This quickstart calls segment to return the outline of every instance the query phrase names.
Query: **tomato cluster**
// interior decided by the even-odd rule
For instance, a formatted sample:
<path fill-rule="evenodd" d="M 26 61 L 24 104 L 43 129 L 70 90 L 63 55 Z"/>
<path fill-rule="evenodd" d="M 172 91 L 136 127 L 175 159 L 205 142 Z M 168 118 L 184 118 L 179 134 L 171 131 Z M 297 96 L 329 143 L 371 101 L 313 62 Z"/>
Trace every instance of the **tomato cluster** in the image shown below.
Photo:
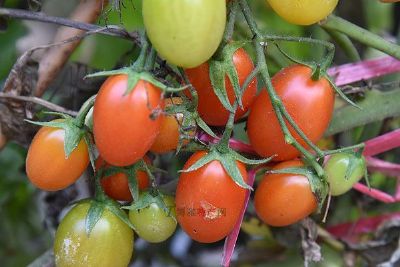
<path fill-rule="evenodd" d="M 235 155 L 224 141 L 230 124 L 240 119 L 247 122 L 247 132 L 251 146 L 261 158 L 271 157 L 277 164 L 273 169 L 262 178 L 255 191 L 254 203 L 257 215 L 267 224 L 274 226 L 286 226 L 297 222 L 314 212 L 319 204 L 310 184 L 309 177 L 286 169 L 305 169 L 304 163 L 299 159 L 302 153 L 290 144 L 282 129 L 282 121 L 277 116 L 277 105 L 286 112 L 303 133 L 303 137 L 285 120 L 288 131 L 299 145 L 308 149 L 304 136 L 314 143 L 321 138 L 331 119 L 334 107 L 334 89 L 325 76 L 315 77 L 315 70 L 308 66 L 296 64 L 284 68 L 272 77 L 272 89 L 261 88 L 257 96 L 258 81 L 252 74 L 256 69 L 251 58 L 242 45 L 236 47 L 231 55 L 222 53 L 224 47 L 232 45 L 230 41 L 221 42 L 226 24 L 226 0 L 183 1 L 145 0 L 143 4 L 143 14 L 146 33 L 158 54 L 169 63 L 184 68 L 187 86 L 193 86 L 178 95 L 170 92 L 146 69 L 135 64 L 134 73 L 124 70 L 109 76 L 98 91 L 93 107 L 93 131 L 72 118 L 67 125 L 92 136 L 98 155 L 95 165 L 96 175 L 101 177 L 95 200 L 104 204 L 111 198 L 118 201 L 132 202 L 129 213 L 116 214 L 105 207 L 89 236 L 86 227 L 92 205 L 88 202 L 80 202 L 65 217 L 58 228 L 54 247 L 57 266 L 90 266 L 94 265 L 125 266 L 129 263 L 133 249 L 133 227 L 139 237 L 150 242 L 163 242 L 175 232 L 177 224 L 194 240 L 205 243 L 215 242 L 224 238 L 232 231 L 245 205 L 248 177 L 243 158 Z M 39 130 L 29 149 L 26 164 L 27 174 L 32 183 L 44 190 L 61 190 L 75 182 L 88 166 L 90 142 L 80 137 L 71 154 L 66 156 L 65 147 L 71 142 L 64 128 L 45 126 Z M 204 145 L 197 141 L 196 131 L 183 129 L 189 119 L 208 132 L 228 124 L 221 142 L 206 151 L 204 146 L 195 151 L 186 162 L 179 177 L 174 198 L 160 193 L 152 176 L 148 154 L 155 157 L 190 144 Z M 363 160 L 351 154 L 336 154 L 324 166 L 333 195 L 344 193 L 362 176 L 365 165 Z M 303 1 L 298 9 L 292 8 L 293 1 L 267 1 L 285 19 L 288 11 L 295 11 L 288 20 L 300 24 L 314 23 L 328 15 L 338 1 L 323 1 L 325 13 L 311 9 L 311 1 Z M 213 72 L 217 62 L 226 73 L 220 82 L 223 88 L 216 88 Z M 188 134 L 188 140 L 182 140 L 184 131 Z M 118 249 L 118 260 L 111 254 Z M 228 103 L 222 103 L 221 96 L 226 98 Z M 233 112 L 226 105 L 238 108 Z M 277 97 L 270 94 L 273 89 Z"/>

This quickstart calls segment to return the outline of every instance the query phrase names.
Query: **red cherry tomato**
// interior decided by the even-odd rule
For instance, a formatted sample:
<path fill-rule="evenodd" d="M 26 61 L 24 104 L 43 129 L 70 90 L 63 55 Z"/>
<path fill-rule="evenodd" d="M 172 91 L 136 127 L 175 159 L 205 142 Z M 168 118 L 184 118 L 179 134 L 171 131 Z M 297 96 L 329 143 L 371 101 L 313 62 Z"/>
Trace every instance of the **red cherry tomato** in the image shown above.
<path fill-rule="evenodd" d="M 83 173 L 86 169 L 89 163 L 88 148 L 83 138 L 67 159 L 65 158 L 64 143 L 65 133 L 64 129 L 51 127 L 42 127 L 35 136 L 29 148 L 26 160 L 26 173 L 31 182 L 37 187 L 43 190 L 50 191 L 62 190 L 75 182 Z"/>
<path fill-rule="evenodd" d="M 322 136 L 328 126 L 333 113 L 334 103 L 334 91 L 330 84 L 324 77 L 315 82 L 311 78 L 311 70 L 308 66 L 294 65 L 283 69 L 272 78 L 272 83 L 288 112 L 300 128 L 312 142 L 317 142 Z M 295 158 L 301 153 L 290 145 L 285 143 L 284 136 L 272 106 L 268 93 L 263 89 L 254 102 L 251 109 L 247 123 L 247 130 L 250 142 L 254 149 L 261 156 L 266 157 L 277 155 L 274 159 L 276 161 L 281 161 Z M 298 142 L 304 146 L 305 142 L 289 127 L 290 131 Z"/>
<path fill-rule="evenodd" d="M 127 83 L 128 75 L 115 75 L 108 78 L 101 87 L 95 101 L 93 114 L 94 134 L 95 142 L 100 154 L 105 161 L 115 166 L 127 166 L 132 164 L 143 157 L 149 149 L 158 135 L 162 119 L 160 111 L 163 107 L 163 101 L 161 97 L 161 90 L 150 83 L 140 80 L 132 91 L 126 95 Z"/>
<path fill-rule="evenodd" d="M 264 176 L 255 192 L 254 203 L 257 215 L 267 224 L 273 226 L 286 226 L 295 223 L 309 215 L 317 209 L 317 200 L 311 190 L 310 184 L 307 177 L 305 176 L 294 174 L 268 174 Z M 273 170 L 277 170 L 287 168 L 301 167 L 304 164 L 298 160 L 293 160 L 280 163 L 273 168 Z"/>
<path fill-rule="evenodd" d="M 101 184 L 105 193 L 110 197 L 116 200 L 123 201 L 133 201 L 131 193 L 129 189 L 128 179 L 125 173 L 118 173 L 101 179 Z M 146 189 L 150 183 L 149 178 L 145 171 L 136 171 L 136 177 L 138 184 L 140 190 Z M 96 161 L 95 164 L 96 169 L 109 166 L 100 156 Z M 150 162 L 149 158 L 145 156 L 145 162 L 148 163 Z"/>
<path fill-rule="evenodd" d="M 180 225 L 187 234 L 193 239 L 199 242 L 208 243 L 215 242 L 224 238 L 231 232 L 239 216 L 244 204 L 246 189 L 239 187 L 231 178 L 224 169 L 220 162 L 213 161 L 196 170 L 191 172 L 183 172 L 180 176 L 176 191 L 176 209 L 177 219 Z M 188 168 L 206 154 L 203 150 L 192 155 L 184 165 L 184 169 Z M 244 164 L 237 162 L 237 165 L 245 181 L 247 181 L 247 174 Z"/>
<path fill-rule="evenodd" d="M 223 106 L 214 92 L 209 75 L 209 63 L 205 63 L 197 67 L 185 70 L 190 81 L 195 88 L 198 94 L 198 111 L 201 117 L 207 124 L 217 126 L 223 126 L 228 122 L 229 112 Z M 252 60 L 243 48 L 239 48 L 233 55 L 233 61 L 236 68 L 239 79 L 239 84 L 243 85 L 248 76 L 254 68 Z M 235 115 L 235 119 L 239 119 L 241 117 L 247 112 L 255 97 L 257 89 L 257 82 L 255 77 L 245 90 L 242 99 L 244 109 L 238 108 Z M 233 104 L 235 96 L 233 88 L 228 77 L 226 75 L 225 80 L 226 89 L 230 103 Z"/>

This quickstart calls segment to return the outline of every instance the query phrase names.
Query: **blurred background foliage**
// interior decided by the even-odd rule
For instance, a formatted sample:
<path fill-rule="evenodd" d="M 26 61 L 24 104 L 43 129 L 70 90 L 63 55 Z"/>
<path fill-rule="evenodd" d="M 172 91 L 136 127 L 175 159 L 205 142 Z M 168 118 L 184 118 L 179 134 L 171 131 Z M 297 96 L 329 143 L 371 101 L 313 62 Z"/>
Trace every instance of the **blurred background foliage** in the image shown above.
<path fill-rule="evenodd" d="M 43 212 L 40 208 L 41 193 L 28 182 L 24 170 L 26 149 L 10 142 L 0 153 L 0 265 L 6 267 L 25 266 L 52 246 L 52 239 L 43 222 Z M 261 266 L 302 266 L 302 261 L 298 246 L 282 252 L 272 237 L 269 229 L 251 216 L 251 207 L 240 237 L 237 251 L 242 266 L 257 266 L 251 263 L 258 256 L 277 260 Z M 115 37 L 97 35 L 86 38 L 72 56 L 71 61 L 79 62 L 98 69 L 108 69 L 130 63 L 137 52 L 132 43 Z M 380 35 L 395 40 L 399 38 L 395 10 L 399 11 L 395 4 L 382 4 L 376 0 L 359 0 L 349 1 L 341 0 L 337 9 L 337 14 Z M 40 22 L 33 26 L 21 20 L 9 20 L 7 29 L 0 33 L 0 89 L 17 57 L 23 52 L 20 42 L 35 31 L 47 31 Z M 398 205 L 384 205 L 369 200 L 354 191 L 333 201 L 329 216 L 330 224 L 356 219 L 361 215 L 379 213 L 387 210 L 398 210 Z M 270 33 L 329 39 L 328 35 L 318 26 L 302 27 L 289 24 L 276 15 L 266 4 L 264 0 L 251 0 L 251 5 L 261 28 Z M 131 31 L 142 28 L 141 0 L 124 0 L 120 13 L 108 5 L 99 21 L 100 25 L 113 24 L 120 25 Z M 136 245 L 137 249 L 137 260 L 135 266 L 146 266 L 150 262 L 158 262 L 161 266 L 178 264 L 171 255 L 178 253 L 173 251 L 173 244 L 181 240 L 182 232 L 178 232 L 170 242 L 160 245 L 149 245 L 139 241 Z M 213 266 L 219 263 L 222 242 L 210 246 L 206 245 L 192 244 L 188 253 L 205 265 Z M 338 145 L 346 142 L 353 143 L 375 136 L 383 128 L 382 122 L 345 133 L 338 139 L 327 141 Z M 283 48 L 294 57 L 310 60 L 317 59 L 324 55 L 322 50 L 296 44 L 289 45 L 285 44 Z M 328 246 L 323 246 L 324 262 L 318 266 L 343 266 L 343 256 Z M 290 62 L 272 48 L 267 52 L 270 69 L 272 74 Z M 182 162 L 179 157 L 168 155 L 158 160 L 160 164 L 168 166 L 170 176 L 176 176 L 176 170 L 181 167 Z M 395 181 L 380 174 L 372 174 L 372 186 L 393 191 Z M 47 14 L 66 16 L 58 6 L 58 0 L 43 0 L 43 8 Z M 5 0 L 5 7 L 28 9 L 30 1 L 16 0 Z M 380 52 L 359 47 L 363 58 L 379 57 Z M 250 38 L 243 24 L 239 23 L 234 38 Z M 236 138 L 245 139 L 244 124 L 239 124 L 235 132 Z M 347 59 L 338 47 L 336 64 L 344 63 Z M 74 7 L 77 1 L 63 1 L 63 5 Z M 47 42 L 33 38 L 33 46 Z M 388 160 L 394 161 L 396 153 L 386 155 Z M 390 127 L 398 127 L 400 123 L 393 120 Z M 200 260 L 206 251 L 208 261 Z M 217 255 L 213 256 L 212 250 L 218 248 Z M 397 78 L 393 75 L 386 79 L 392 80 Z M 277 250 L 276 257 L 270 254 Z M 153 252 L 156 248 L 157 254 Z"/>

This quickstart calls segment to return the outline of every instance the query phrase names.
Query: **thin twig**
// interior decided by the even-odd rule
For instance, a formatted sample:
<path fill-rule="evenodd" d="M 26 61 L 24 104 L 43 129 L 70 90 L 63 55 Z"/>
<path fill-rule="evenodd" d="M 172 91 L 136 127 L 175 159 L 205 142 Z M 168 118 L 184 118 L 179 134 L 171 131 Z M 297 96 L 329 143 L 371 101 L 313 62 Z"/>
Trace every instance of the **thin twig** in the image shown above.
<path fill-rule="evenodd" d="M 69 110 L 55 104 L 47 101 L 41 98 L 30 96 L 19 96 L 2 93 L 0 91 L 0 99 L 11 99 L 20 101 L 33 103 L 47 108 L 48 109 L 53 111 L 58 112 L 64 113 L 72 116 L 76 116 L 78 112 L 70 110 Z"/>

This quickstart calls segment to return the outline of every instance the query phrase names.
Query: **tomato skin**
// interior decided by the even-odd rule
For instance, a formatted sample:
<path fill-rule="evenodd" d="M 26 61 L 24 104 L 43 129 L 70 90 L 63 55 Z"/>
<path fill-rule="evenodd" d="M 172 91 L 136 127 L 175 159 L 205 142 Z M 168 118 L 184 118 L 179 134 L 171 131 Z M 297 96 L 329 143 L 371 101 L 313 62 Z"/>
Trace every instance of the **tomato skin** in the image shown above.
<path fill-rule="evenodd" d="M 315 81 L 311 80 L 311 68 L 300 65 L 293 65 L 283 69 L 272 78 L 272 83 L 278 95 L 281 99 L 286 109 L 293 119 L 311 141 L 315 143 L 320 139 L 328 126 L 333 113 L 334 105 L 334 90 L 325 78 Z M 300 152 L 292 146 L 285 143 L 284 136 L 267 92 L 263 89 L 252 105 L 247 123 L 247 131 L 251 145 L 260 156 L 265 157 L 276 155 L 273 160 L 280 161 L 292 159 L 300 155 Z M 304 140 L 296 133 L 292 127 L 289 127 L 290 132 L 299 143 L 306 147 Z"/>
<path fill-rule="evenodd" d="M 115 166 L 127 166 L 132 164 L 142 158 L 150 148 L 157 136 L 161 125 L 162 115 L 153 115 L 158 111 L 163 108 L 163 102 L 161 98 L 161 90 L 150 83 L 140 80 L 129 94 L 125 95 L 127 87 L 127 75 L 119 75 L 111 76 L 103 83 L 95 100 L 93 116 L 93 129 L 95 142 L 100 154 L 105 161 Z"/>
<path fill-rule="evenodd" d="M 159 54 L 170 63 L 179 66 L 186 68 L 195 67 L 207 61 L 214 53 L 217 49 L 222 39 L 225 28 L 226 20 L 226 4 L 224 0 L 204 0 L 200 1 L 184 0 L 148 0 L 143 1 L 142 12 L 146 32 L 152 44 Z"/>
<path fill-rule="evenodd" d="M 330 193 L 334 196 L 342 195 L 350 190 L 354 184 L 360 180 L 364 175 L 366 167 L 365 157 L 357 158 L 355 155 L 347 153 L 338 153 L 331 156 L 323 167 L 326 173 L 330 189 Z M 354 170 L 350 172 L 347 180 L 345 177 L 347 169 L 350 168 L 350 162 L 353 161 L 356 166 Z"/>
<path fill-rule="evenodd" d="M 198 94 L 198 111 L 201 117 L 207 124 L 215 126 L 224 126 L 228 120 L 230 112 L 226 110 L 214 92 L 209 75 L 209 63 L 205 63 L 195 68 L 185 70 L 185 71 L 190 81 L 195 88 Z M 250 73 L 253 71 L 254 67 L 252 60 L 243 48 L 239 48 L 233 55 L 233 60 L 239 79 L 239 84 L 242 86 Z M 238 108 L 235 115 L 235 120 L 239 119 L 245 114 L 255 98 L 257 90 L 257 81 L 255 77 L 246 89 L 242 97 L 242 100 L 244 109 Z M 234 90 L 228 77 L 226 75 L 225 80 L 226 89 L 230 103 L 233 104 L 235 99 L 235 95 Z"/>
<path fill-rule="evenodd" d="M 339 0 L 303 0 L 299 1 L 291 0 L 267 0 L 267 1 L 277 14 L 287 21 L 294 24 L 301 25 L 310 25 L 315 23 L 325 18 L 332 13 L 336 6 Z"/>
<path fill-rule="evenodd" d="M 318 205 L 317 200 L 312 191 L 307 177 L 305 176 L 294 174 L 268 174 L 264 176 L 255 192 L 254 201 L 255 209 L 258 216 L 267 224 L 273 226 L 286 226 L 294 223 L 306 217 L 316 210 Z M 280 163 L 275 166 L 272 170 L 277 170 L 287 168 L 300 167 L 304 164 L 298 160 L 293 160 Z"/>
<path fill-rule="evenodd" d="M 179 141 L 180 132 L 179 131 L 180 124 L 183 120 L 183 114 L 179 113 L 174 116 L 172 115 L 167 115 L 162 118 L 161 126 L 160 131 L 156 139 L 150 149 L 150 151 L 160 154 L 166 153 L 177 149 Z M 171 98 L 166 98 L 165 103 L 166 107 L 173 105 L 182 104 L 182 98 L 178 97 Z M 190 131 L 189 133 L 192 137 L 195 135 L 195 131 Z M 188 140 L 183 140 L 184 145 L 188 143 Z"/>
<path fill-rule="evenodd" d="M 132 201 L 133 199 L 131 193 L 129 189 L 129 185 L 127 175 L 123 173 L 119 173 L 106 177 L 101 178 L 101 185 L 104 191 L 107 195 L 115 200 L 124 201 Z M 148 188 L 150 184 L 149 176 L 147 175 L 145 171 L 136 171 L 136 177 L 138 184 L 139 189 L 142 190 Z M 100 156 L 96 161 L 95 164 L 96 169 L 109 166 Z M 145 156 L 145 162 L 149 163 L 150 162 L 149 158 Z"/>
<path fill-rule="evenodd" d="M 42 127 L 36 134 L 29 148 L 26 160 L 26 172 L 29 179 L 35 186 L 43 190 L 52 191 L 62 190 L 75 182 L 84 172 L 88 166 L 89 162 L 88 149 L 87 144 L 82 139 L 67 159 L 65 153 L 64 146 L 65 130 L 60 128 L 50 127 Z"/>
<path fill-rule="evenodd" d="M 141 238 L 149 242 L 153 243 L 157 243 L 162 242 L 168 239 L 175 231 L 177 223 L 174 219 L 163 211 L 156 203 L 152 203 L 149 207 L 142 209 L 138 211 L 130 210 L 129 213 L 129 218 L 133 225 L 135 226 L 136 232 Z M 173 196 L 164 196 L 163 198 L 164 202 L 168 208 L 170 208 L 171 215 L 176 216 L 175 209 L 175 202 Z"/>
<path fill-rule="evenodd" d="M 194 171 L 181 173 L 176 191 L 176 210 L 178 222 L 185 232 L 193 239 L 199 242 L 206 243 L 210 243 L 218 241 L 227 236 L 231 231 L 240 215 L 240 212 L 243 207 L 246 193 L 246 189 L 239 187 L 226 172 L 218 161 L 213 161 Z M 204 150 L 193 154 L 184 165 L 184 169 L 188 168 L 207 153 Z M 236 162 L 245 181 L 248 179 L 244 163 Z"/>
<path fill-rule="evenodd" d="M 108 267 L 106 266 L 124 267 L 128 266 L 133 253 L 133 243 L 134 239 L 133 232 L 128 226 L 112 213 L 106 209 L 88 237 L 85 231 L 85 220 L 90 206 L 90 202 L 81 202 L 72 208 L 60 223 L 55 236 L 54 250 L 56 266 L 60 267 L 101 266 Z"/>

